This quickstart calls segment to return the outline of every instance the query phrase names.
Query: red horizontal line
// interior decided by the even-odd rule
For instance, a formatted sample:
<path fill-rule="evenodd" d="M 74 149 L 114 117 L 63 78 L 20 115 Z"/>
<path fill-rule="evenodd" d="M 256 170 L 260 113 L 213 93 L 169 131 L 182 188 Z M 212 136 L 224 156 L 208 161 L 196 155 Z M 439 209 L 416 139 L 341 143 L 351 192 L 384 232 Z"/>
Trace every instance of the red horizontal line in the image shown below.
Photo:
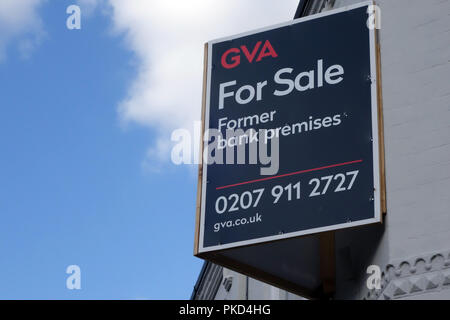
<path fill-rule="evenodd" d="M 218 187 L 217 186 L 216 190 L 220 190 L 248 184 L 270 180 L 289 176 L 297 175 L 305 173 L 317 171 L 331 168 L 344 166 L 363 162 L 363 160 L 357 160 L 349 162 L 348 162 L 330 165 L 317 168 L 310 169 L 289 173 L 275 176 L 258 179 L 247 181 L 229 185 Z"/>

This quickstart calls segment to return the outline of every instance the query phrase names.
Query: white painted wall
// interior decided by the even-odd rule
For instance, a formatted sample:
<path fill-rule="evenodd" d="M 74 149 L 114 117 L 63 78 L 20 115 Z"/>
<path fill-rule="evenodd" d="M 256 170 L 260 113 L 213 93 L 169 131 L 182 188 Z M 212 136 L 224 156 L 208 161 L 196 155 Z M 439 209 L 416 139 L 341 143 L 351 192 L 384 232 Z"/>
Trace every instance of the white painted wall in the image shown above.
<path fill-rule="evenodd" d="M 382 50 L 386 153 L 388 204 L 389 215 L 386 235 L 383 240 L 389 242 L 389 259 L 395 259 L 450 247 L 450 16 L 450 0 L 430 0 L 426 1 L 414 0 L 379 1 L 382 12 L 381 46 Z"/>
<path fill-rule="evenodd" d="M 232 285 L 229 291 L 226 291 L 223 285 L 220 286 L 216 296 L 216 300 L 288 300 L 294 300 L 303 299 L 303 298 L 262 282 L 245 276 L 230 270 L 223 268 L 223 274 L 224 278 L 228 277 L 232 277 Z"/>
<path fill-rule="evenodd" d="M 350 250 L 350 266 L 356 269 L 352 272 L 338 271 L 338 297 L 347 298 L 360 298 L 365 291 L 364 268 L 370 264 L 377 264 L 382 267 L 394 261 L 405 261 L 413 257 L 418 257 L 409 262 L 414 265 L 418 258 L 426 256 L 430 253 L 440 253 L 450 249 L 450 16 L 450 0 L 378 0 L 377 4 L 381 7 L 381 42 L 385 132 L 387 196 L 388 213 L 384 231 L 369 231 L 367 246 Z M 354 243 L 364 241 L 364 232 L 357 232 L 352 235 L 348 232 L 337 235 L 338 267 L 345 260 L 338 252 L 350 247 L 355 247 Z M 450 298 L 449 290 L 424 294 L 422 298 Z M 411 275 L 406 268 L 398 275 L 390 275 L 397 279 Z M 336 5 L 345 5 L 356 2 L 347 0 L 336 0 Z M 445 266 L 430 266 L 439 262 L 435 259 L 433 263 L 427 261 L 429 268 L 445 268 Z M 356 275 L 356 279 L 349 279 Z"/>

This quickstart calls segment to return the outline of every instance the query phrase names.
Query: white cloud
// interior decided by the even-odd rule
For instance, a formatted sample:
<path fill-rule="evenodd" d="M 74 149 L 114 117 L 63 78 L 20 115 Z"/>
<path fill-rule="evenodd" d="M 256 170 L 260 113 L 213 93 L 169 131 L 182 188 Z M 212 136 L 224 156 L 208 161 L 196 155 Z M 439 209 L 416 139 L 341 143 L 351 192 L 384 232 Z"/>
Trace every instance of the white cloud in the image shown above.
<path fill-rule="evenodd" d="M 76 3 L 80 6 L 82 17 L 88 16 L 89 17 L 95 10 L 98 7 L 105 1 L 103 0 L 77 0 Z"/>
<path fill-rule="evenodd" d="M 169 160 L 170 131 L 179 127 L 192 128 L 192 121 L 200 119 L 203 61 L 203 44 L 209 40 L 289 20 L 293 18 L 298 0 L 275 1 L 271 0 L 230 0 L 224 1 L 206 0 L 109 0 L 113 13 L 113 23 L 116 31 L 125 33 L 126 43 L 139 59 L 139 74 L 130 87 L 129 96 L 120 103 L 119 110 L 121 119 L 126 123 L 136 123 L 158 129 L 161 136 L 156 138 L 155 146 L 150 148 L 148 155 L 154 160 L 161 159 L 162 153 L 167 154 L 165 159 Z"/>
<path fill-rule="evenodd" d="M 292 19 L 298 0 L 231 0 L 225 1 L 203 0 L 76 0 L 82 11 L 82 15 L 89 15 L 102 4 L 108 3 L 115 31 L 124 34 L 129 49 L 135 53 L 139 61 L 137 77 L 130 86 L 128 95 L 119 105 L 118 109 L 122 123 L 135 123 L 156 129 L 159 135 L 147 153 L 149 160 L 158 162 L 162 159 L 169 159 L 170 147 L 170 132 L 178 127 L 192 128 L 192 122 L 200 118 L 203 62 L 203 44 L 209 40 Z M 0 0 L 0 61 L 4 58 L 6 47 L 13 38 L 18 39 L 18 49 L 22 56 L 27 56 L 39 42 L 44 34 L 41 20 L 37 13 L 38 8 L 46 0 Z"/>
<path fill-rule="evenodd" d="M 209 40 L 292 19 L 298 0 L 230 0 L 226 1 L 202 0 L 75 0 L 82 10 L 82 17 L 90 16 L 93 11 L 100 6 L 108 4 L 110 9 L 103 12 L 112 14 L 114 30 L 124 34 L 129 49 L 135 53 L 139 61 L 138 74 L 129 89 L 128 96 L 119 104 L 118 111 L 123 123 L 135 123 L 156 129 L 159 134 L 147 152 L 146 165 L 170 159 L 170 132 L 179 127 L 192 128 L 193 121 L 200 119 L 203 61 L 203 44 Z M 45 0 L 0 0 L 0 63 L 5 57 L 7 46 L 13 39 L 17 40 L 17 49 L 22 57 L 28 57 L 45 34 L 42 25 L 42 21 L 37 12 L 39 7 Z"/>
<path fill-rule="evenodd" d="M 0 62 L 6 58 L 6 50 L 8 45 L 13 38 L 18 39 L 18 45 L 20 54 L 24 57 L 27 57 L 34 48 L 41 40 L 44 34 L 41 20 L 37 13 L 38 8 L 45 0 L 0 0 Z"/>

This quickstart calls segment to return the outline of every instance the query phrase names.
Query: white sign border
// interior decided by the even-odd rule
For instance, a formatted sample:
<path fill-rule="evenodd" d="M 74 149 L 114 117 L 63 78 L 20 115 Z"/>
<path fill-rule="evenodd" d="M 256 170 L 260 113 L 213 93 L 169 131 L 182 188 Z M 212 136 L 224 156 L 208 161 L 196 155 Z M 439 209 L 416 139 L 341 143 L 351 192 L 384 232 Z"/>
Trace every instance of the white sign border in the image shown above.
<path fill-rule="evenodd" d="M 369 31 L 370 53 L 371 83 L 372 101 L 371 106 L 372 116 L 373 160 L 374 186 L 374 204 L 375 218 L 368 219 L 352 222 L 282 234 L 241 241 L 220 245 L 204 247 L 204 234 L 206 191 L 207 181 L 207 163 L 203 164 L 200 218 L 200 233 L 198 245 L 198 254 L 239 247 L 308 235 L 371 224 L 380 223 L 381 219 L 380 175 L 378 130 L 379 126 L 378 111 L 378 100 L 377 91 L 378 83 L 376 53 L 376 29 Z M 361 3 L 355 4 L 313 15 L 274 25 L 227 37 L 216 39 L 208 42 L 208 56 L 206 92 L 205 119 L 205 130 L 209 129 L 210 92 L 212 59 L 212 48 L 213 44 L 283 27 L 316 19 L 364 7 L 368 7 L 375 4 L 371 1 L 367 1 Z"/>

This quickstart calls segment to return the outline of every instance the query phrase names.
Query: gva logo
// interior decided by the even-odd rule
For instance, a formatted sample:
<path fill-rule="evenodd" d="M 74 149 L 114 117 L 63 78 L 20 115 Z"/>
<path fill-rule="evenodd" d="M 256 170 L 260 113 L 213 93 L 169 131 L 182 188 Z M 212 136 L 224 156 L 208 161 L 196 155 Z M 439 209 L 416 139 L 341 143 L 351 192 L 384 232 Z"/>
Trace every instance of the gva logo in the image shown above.
<path fill-rule="evenodd" d="M 241 54 L 242 52 L 249 63 L 253 63 L 253 61 L 260 62 L 263 58 L 270 57 L 274 58 L 278 57 L 278 55 L 271 44 L 269 40 L 266 40 L 262 46 L 262 41 L 258 41 L 250 53 L 249 49 L 244 45 L 240 46 L 240 48 L 232 48 L 228 50 L 222 55 L 221 62 L 222 66 L 227 69 L 231 69 L 237 67 L 241 62 Z"/>

